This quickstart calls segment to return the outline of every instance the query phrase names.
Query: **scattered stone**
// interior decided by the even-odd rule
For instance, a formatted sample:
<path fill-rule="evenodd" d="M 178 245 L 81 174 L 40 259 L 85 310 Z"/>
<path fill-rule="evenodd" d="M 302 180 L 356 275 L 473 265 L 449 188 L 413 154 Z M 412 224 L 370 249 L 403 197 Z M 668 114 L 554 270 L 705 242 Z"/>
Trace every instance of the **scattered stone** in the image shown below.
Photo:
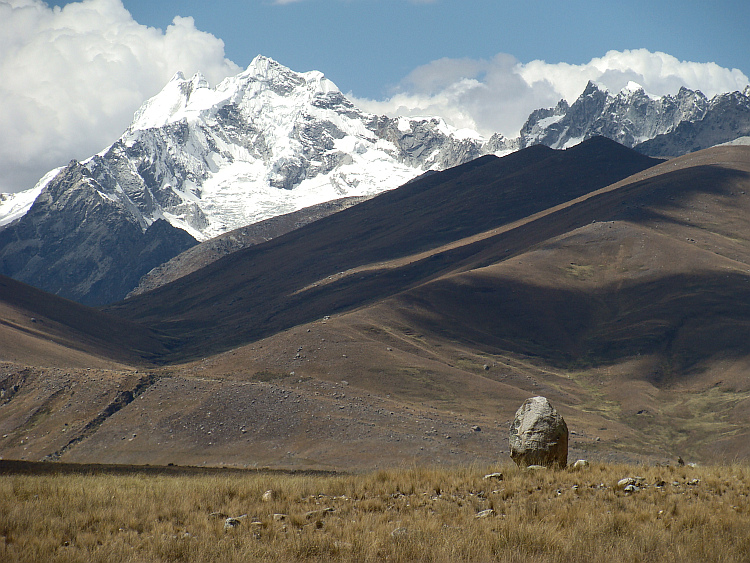
<path fill-rule="evenodd" d="M 627 487 L 630 486 L 634 486 L 637 484 L 637 480 L 631 477 L 627 478 L 624 478 L 618 481 L 618 482 L 615 488 L 618 489 L 623 490 Z"/>
<path fill-rule="evenodd" d="M 491 517 L 496 515 L 496 513 L 494 509 L 487 509 L 481 511 L 474 515 L 475 519 L 479 519 Z"/>
<path fill-rule="evenodd" d="M 305 514 L 305 518 L 309 520 L 320 518 L 325 516 L 330 513 L 335 512 L 334 508 L 329 507 L 319 510 L 310 511 Z"/>
<path fill-rule="evenodd" d="M 273 514 L 273 520 L 276 521 L 285 521 L 288 517 L 288 515 L 280 513 L 277 513 Z"/>
<path fill-rule="evenodd" d="M 224 530 L 227 531 L 241 525 L 243 520 L 247 517 L 247 515 L 243 515 L 238 517 L 230 517 L 226 518 L 224 525 Z"/>
<path fill-rule="evenodd" d="M 552 406 L 546 398 L 540 396 L 527 399 L 516 413 L 510 428 L 509 440 L 511 457 L 519 467 L 527 467 L 533 465 L 564 468 L 567 466 L 568 445 L 568 428 L 563 418 Z"/>
<path fill-rule="evenodd" d="M 498 472 L 494 472 L 496 473 L 491 473 L 484 476 L 485 481 L 486 480 L 495 480 L 502 481 L 503 479 L 503 474 Z"/>
<path fill-rule="evenodd" d="M 396 539 L 402 538 L 408 535 L 408 529 L 404 527 L 400 527 L 395 529 L 391 532 L 391 536 Z"/>
<path fill-rule="evenodd" d="M 530 465 L 525 468 L 525 469 L 529 471 L 542 471 L 547 470 L 547 467 L 542 465 Z"/>
<path fill-rule="evenodd" d="M 576 471 L 584 469 L 589 467 L 590 465 L 588 461 L 589 460 L 582 459 L 578 459 L 571 467 L 571 469 Z"/>
<path fill-rule="evenodd" d="M 686 483 L 688 484 L 687 485 L 693 486 L 697 486 L 700 482 L 700 479 L 696 478 L 695 478 Z"/>
<path fill-rule="evenodd" d="M 277 496 L 275 491 L 273 490 L 268 490 L 263 493 L 262 497 L 262 501 L 265 502 L 270 502 L 275 500 Z"/>
<path fill-rule="evenodd" d="M 632 493 L 636 492 L 640 490 L 636 485 L 631 484 L 626 486 L 625 486 L 623 490 L 626 493 Z"/>
<path fill-rule="evenodd" d="M 484 364 L 483 367 L 483 368 L 485 371 L 489 371 L 490 367 L 488 364 Z"/>
<path fill-rule="evenodd" d="M 481 427 L 477 425 L 475 425 L 471 427 L 471 430 L 475 432 L 481 432 Z"/>

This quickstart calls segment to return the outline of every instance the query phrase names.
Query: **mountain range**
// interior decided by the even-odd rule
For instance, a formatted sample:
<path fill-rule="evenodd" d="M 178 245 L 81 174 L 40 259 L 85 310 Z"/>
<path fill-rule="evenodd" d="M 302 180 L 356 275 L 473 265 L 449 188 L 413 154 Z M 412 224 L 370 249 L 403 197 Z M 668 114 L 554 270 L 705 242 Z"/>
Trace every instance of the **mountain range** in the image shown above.
<path fill-rule="evenodd" d="M 85 304 L 100 305 L 122 299 L 138 286 L 143 276 L 198 243 L 257 222 L 344 197 L 369 197 L 397 187 L 428 171 L 443 170 L 488 154 L 503 155 L 537 144 L 566 149 L 595 136 L 604 136 L 651 156 L 675 156 L 750 135 L 750 91 L 719 95 L 709 100 L 699 92 L 682 89 L 674 96 L 654 97 L 633 83 L 615 95 L 591 82 L 573 104 L 562 101 L 554 108 L 536 110 L 530 116 L 516 139 L 496 135 L 486 141 L 473 131 L 455 130 L 439 118 L 390 118 L 361 112 L 320 72 L 297 73 L 266 57 L 257 57 L 246 71 L 211 88 L 199 73 L 188 80 L 180 74 L 138 110 L 124 136 L 95 156 L 50 172 L 30 191 L 0 196 L 0 273 Z"/>

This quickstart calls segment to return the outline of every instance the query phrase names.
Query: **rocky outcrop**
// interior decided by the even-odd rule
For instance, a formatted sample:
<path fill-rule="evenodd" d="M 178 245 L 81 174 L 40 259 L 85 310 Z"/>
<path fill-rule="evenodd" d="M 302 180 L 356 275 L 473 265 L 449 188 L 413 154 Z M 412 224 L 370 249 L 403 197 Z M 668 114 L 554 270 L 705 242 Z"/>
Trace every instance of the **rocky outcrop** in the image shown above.
<path fill-rule="evenodd" d="M 633 84 L 614 95 L 590 81 L 583 92 L 570 106 L 562 99 L 555 108 L 535 110 L 522 127 L 518 143 L 522 147 L 541 144 L 555 148 L 567 148 L 595 136 L 604 136 L 631 148 L 644 141 L 659 135 L 670 134 L 680 123 L 697 121 L 703 118 L 709 108 L 709 100 L 700 92 L 681 88 L 677 94 L 658 97 L 649 96 L 640 86 Z"/>
<path fill-rule="evenodd" d="M 545 397 L 534 397 L 526 400 L 516 413 L 510 429 L 509 443 L 511 457 L 519 467 L 527 467 L 535 465 L 550 467 L 565 468 L 567 464 L 568 446 L 568 428 L 562 416 L 556 411 Z"/>
<path fill-rule="evenodd" d="M 667 134 L 660 134 L 635 146 L 639 152 L 652 156 L 679 156 L 735 140 L 750 135 L 750 91 L 746 90 L 745 93 L 736 92 L 717 96 L 711 101 L 705 114 L 700 120 L 692 121 L 683 121 Z"/>

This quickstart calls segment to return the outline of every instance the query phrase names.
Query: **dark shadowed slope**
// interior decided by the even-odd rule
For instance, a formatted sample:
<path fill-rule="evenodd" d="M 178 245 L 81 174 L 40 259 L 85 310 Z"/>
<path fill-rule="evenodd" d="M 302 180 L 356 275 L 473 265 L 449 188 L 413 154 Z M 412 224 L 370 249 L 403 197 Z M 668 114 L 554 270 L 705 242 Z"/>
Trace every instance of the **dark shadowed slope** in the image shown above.
<path fill-rule="evenodd" d="M 150 329 L 51 294 L 4 276 L 0 276 L 0 346 L 3 360 L 11 360 L 29 365 L 100 365 L 109 361 L 129 363 L 142 363 L 150 358 L 162 356 L 167 350 L 164 344 Z"/>
<path fill-rule="evenodd" d="M 367 200 L 366 196 L 355 196 L 342 198 L 315 205 L 290 213 L 274 217 L 236 229 L 203 242 L 186 250 L 150 271 L 142 277 L 138 285 L 127 297 L 131 297 L 159 287 L 195 271 L 231 253 L 250 246 L 260 244 L 327 216 Z"/>
<path fill-rule="evenodd" d="M 455 268 L 457 263 L 482 250 L 481 246 L 468 245 L 452 253 L 437 254 L 397 268 L 377 269 L 377 263 L 403 258 L 506 225 L 601 188 L 660 162 L 602 138 L 593 139 L 564 152 L 536 146 L 502 158 L 486 157 L 412 183 L 256 247 L 240 251 L 167 286 L 108 308 L 110 313 L 143 323 L 183 342 L 170 359 L 202 355 L 226 349 L 325 315 L 370 303 L 419 284 Z M 368 265 L 369 272 L 335 281 L 340 273 Z"/>

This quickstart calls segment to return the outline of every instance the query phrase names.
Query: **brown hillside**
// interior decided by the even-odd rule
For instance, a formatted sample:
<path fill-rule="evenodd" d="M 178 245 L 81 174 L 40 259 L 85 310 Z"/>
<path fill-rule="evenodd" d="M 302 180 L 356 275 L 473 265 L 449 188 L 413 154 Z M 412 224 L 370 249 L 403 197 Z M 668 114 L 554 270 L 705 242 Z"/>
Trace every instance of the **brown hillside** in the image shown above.
<path fill-rule="evenodd" d="M 22 381 L 0 407 L 0 452 L 5 457 L 93 462 L 256 465 L 281 467 L 360 468 L 411 463 L 493 462 L 507 453 L 507 425 L 524 398 L 540 394 L 549 397 L 572 429 L 570 457 L 612 460 L 714 460 L 749 456 L 750 388 L 748 369 L 750 241 L 750 147 L 719 147 L 657 164 L 608 141 L 595 140 L 564 152 L 538 147 L 501 159 L 487 158 L 423 179 L 258 246 L 235 253 L 162 288 L 108 308 L 107 313 L 137 324 L 111 326 L 147 327 L 165 348 L 148 352 L 165 366 L 144 372 L 92 370 L 37 370 L 11 364 L 1 365 L 0 389 Z"/>

